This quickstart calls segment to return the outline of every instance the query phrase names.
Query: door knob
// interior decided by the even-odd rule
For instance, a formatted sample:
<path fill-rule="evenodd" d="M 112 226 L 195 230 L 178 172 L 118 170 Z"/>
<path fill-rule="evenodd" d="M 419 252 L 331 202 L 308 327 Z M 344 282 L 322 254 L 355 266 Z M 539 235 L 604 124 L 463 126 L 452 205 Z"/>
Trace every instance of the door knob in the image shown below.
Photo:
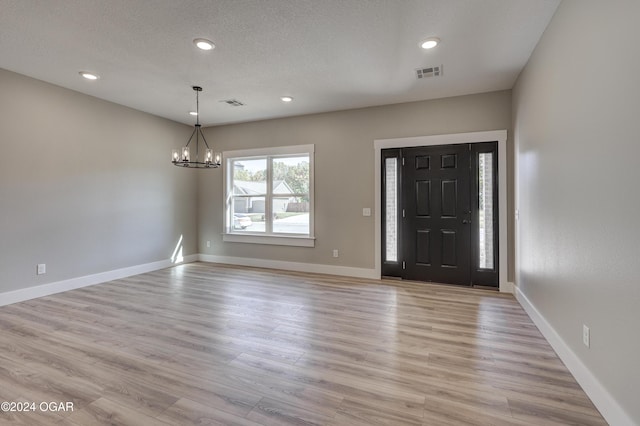
<path fill-rule="evenodd" d="M 471 220 L 467 220 L 465 219 L 461 222 L 464 224 L 470 224 L 471 222 Z"/>

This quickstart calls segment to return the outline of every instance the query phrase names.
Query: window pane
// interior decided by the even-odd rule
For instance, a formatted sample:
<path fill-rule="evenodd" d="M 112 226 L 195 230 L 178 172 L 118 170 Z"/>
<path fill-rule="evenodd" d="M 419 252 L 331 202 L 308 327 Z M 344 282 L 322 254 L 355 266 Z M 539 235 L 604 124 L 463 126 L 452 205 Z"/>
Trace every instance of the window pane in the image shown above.
<path fill-rule="evenodd" d="M 274 158 L 272 162 L 273 166 L 272 174 L 273 178 L 272 189 L 274 194 L 282 195 L 283 194 L 309 194 L 309 155 L 298 155 L 298 156 Z"/>
<path fill-rule="evenodd" d="M 309 234 L 309 202 L 304 200 L 309 197 L 273 197 L 273 233 Z"/>
<path fill-rule="evenodd" d="M 267 161 L 265 157 L 261 159 L 239 160 L 233 161 L 233 195 L 265 195 L 267 191 L 266 179 L 267 177 Z"/>
<path fill-rule="evenodd" d="M 265 197 L 233 197 L 232 209 L 233 215 L 232 232 L 249 232 L 253 233 L 258 232 L 265 232 Z"/>
<path fill-rule="evenodd" d="M 385 260 L 391 262 L 397 262 L 398 245 L 397 237 L 398 233 L 397 212 L 397 158 L 385 158 L 385 181 L 386 185 L 385 198 L 385 239 L 386 243 Z"/>
<path fill-rule="evenodd" d="M 479 165 L 478 169 L 479 177 L 479 265 L 480 269 L 494 269 L 494 236 L 493 223 L 494 219 L 493 204 L 493 180 L 494 176 L 493 165 L 493 153 L 479 153 Z"/>

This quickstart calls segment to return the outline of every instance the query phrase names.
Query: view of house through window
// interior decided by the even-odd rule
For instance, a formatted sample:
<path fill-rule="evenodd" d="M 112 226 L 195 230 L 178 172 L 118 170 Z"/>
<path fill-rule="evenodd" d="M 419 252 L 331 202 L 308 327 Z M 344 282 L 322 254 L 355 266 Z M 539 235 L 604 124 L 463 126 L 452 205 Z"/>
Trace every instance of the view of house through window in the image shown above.
<path fill-rule="evenodd" d="M 494 219 L 493 214 L 493 153 L 488 153 L 480 153 L 478 158 L 479 200 L 479 225 L 478 229 L 479 235 L 479 249 L 478 253 L 479 257 L 479 267 L 482 269 L 494 269 L 494 234 L 493 223 Z"/>
<path fill-rule="evenodd" d="M 310 236 L 310 153 L 301 154 L 253 156 L 248 158 L 233 158 L 228 161 L 230 180 L 227 187 L 231 192 L 229 200 L 228 233 L 240 234 L 276 235 L 281 234 Z"/>

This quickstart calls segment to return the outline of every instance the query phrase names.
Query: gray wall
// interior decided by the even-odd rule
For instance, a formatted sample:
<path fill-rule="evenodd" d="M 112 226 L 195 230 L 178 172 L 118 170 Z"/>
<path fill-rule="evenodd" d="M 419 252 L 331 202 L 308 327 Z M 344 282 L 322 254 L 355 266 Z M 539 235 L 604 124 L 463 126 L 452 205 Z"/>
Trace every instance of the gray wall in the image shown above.
<path fill-rule="evenodd" d="M 169 163 L 171 148 L 180 146 L 190 135 L 189 127 L 0 69 L 0 293 L 32 286 L 170 258 L 181 233 L 185 238 L 184 255 L 195 253 L 197 246 L 196 217 L 196 172 L 180 170 Z M 47 275 L 36 276 L 37 263 L 47 263 Z"/>
<path fill-rule="evenodd" d="M 636 422 L 640 424 L 639 388 L 640 318 L 640 192 L 638 188 L 640 149 L 640 25 L 640 1 L 564 0 L 521 75 L 514 90 L 514 126 L 517 155 L 517 203 L 520 213 L 518 228 L 518 268 L 517 285 L 593 374 Z M 582 324 L 591 328 L 591 346 L 588 350 L 582 343 Z"/>
<path fill-rule="evenodd" d="M 435 100 L 327 113 L 209 128 L 205 130 L 207 139 L 218 151 L 304 144 L 315 144 L 315 188 L 316 248 L 298 248 L 222 242 L 223 216 L 222 173 L 214 172 L 201 173 L 199 188 L 199 253 L 365 268 L 374 268 L 375 253 L 374 248 L 374 217 L 362 217 L 362 207 L 374 208 L 374 140 L 378 139 L 506 129 L 511 127 L 511 91 L 496 92 Z M 340 249 L 339 259 L 332 258 L 332 249 Z M 512 144 L 509 140 L 509 159 L 513 158 Z M 211 241 L 211 248 L 206 247 L 206 240 Z"/>

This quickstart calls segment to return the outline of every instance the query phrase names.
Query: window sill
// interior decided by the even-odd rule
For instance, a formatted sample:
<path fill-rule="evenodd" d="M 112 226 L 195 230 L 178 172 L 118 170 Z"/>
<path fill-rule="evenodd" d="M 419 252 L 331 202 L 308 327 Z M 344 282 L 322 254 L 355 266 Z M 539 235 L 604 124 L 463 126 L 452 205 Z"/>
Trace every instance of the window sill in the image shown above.
<path fill-rule="evenodd" d="M 223 235 L 223 241 L 226 242 L 247 243 L 254 244 L 277 245 L 303 247 L 315 247 L 315 237 L 297 236 L 280 236 L 270 235 L 248 234 L 234 234 L 228 233 Z"/>

